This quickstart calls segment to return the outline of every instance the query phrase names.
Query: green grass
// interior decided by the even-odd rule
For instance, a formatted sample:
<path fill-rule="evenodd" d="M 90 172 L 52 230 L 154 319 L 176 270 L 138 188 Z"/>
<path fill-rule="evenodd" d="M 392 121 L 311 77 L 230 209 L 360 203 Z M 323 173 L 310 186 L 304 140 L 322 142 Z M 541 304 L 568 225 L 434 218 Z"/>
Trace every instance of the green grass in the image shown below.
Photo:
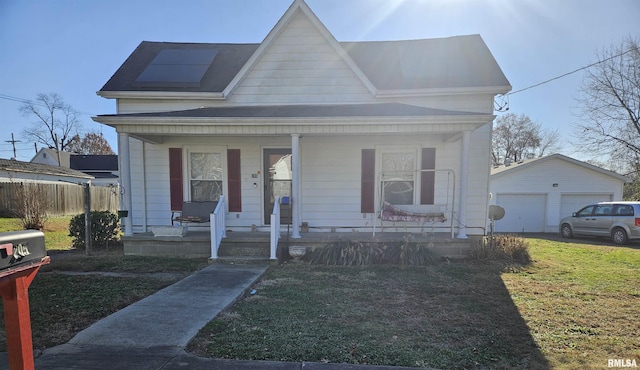
<path fill-rule="evenodd" d="M 70 217 L 51 218 L 44 229 L 46 246 L 52 262 L 42 267 L 29 289 L 33 345 L 34 349 L 43 349 L 65 343 L 80 331 L 100 319 L 122 308 L 151 294 L 175 281 L 140 277 L 112 277 L 96 275 L 80 275 L 46 274 L 53 271 L 86 271 L 144 273 L 168 272 L 175 273 L 179 276 L 190 274 L 207 265 L 207 258 L 196 259 L 155 257 L 123 256 L 122 246 L 98 249 L 89 257 L 83 251 L 71 249 L 72 238 L 68 236 Z M 18 219 L 0 218 L 0 232 L 22 230 Z M 6 351 L 6 341 L 3 315 L 0 324 L 0 351 Z"/>
<path fill-rule="evenodd" d="M 71 219 L 70 215 L 67 217 L 59 217 L 49 218 L 46 223 L 44 231 L 45 235 L 45 243 L 47 250 L 67 250 L 71 249 L 73 239 L 69 235 L 69 222 Z M 15 231 L 23 230 L 19 219 L 15 218 L 0 218 L 0 232 Z"/>
<path fill-rule="evenodd" d="M 198 355 L 222 358 L 360 363 L 455 369 L 465 368 L 596 369 L 607 367 L 607 359 L 640 359 L 640 249 L 597 245 L 595 240 L 564 242 L 529 238 L 532 264 L 505 272 L 502 265 L 465 262 L 424 267 L 341 267 L 290 265 L 272 267 L 255 289 L 258 293 L 249 296 L 206 326 L 188 348 Z"/>
<path fill-rule="evenodd" d="M 529 327 L 532 335 L 552 365 L 559 368 L 603 368 L 607 366 L 607 359 L 634 359 L 640 363 L 640 254 L 640 249 L 627 247 L 613 247 L 572 242 L 553 242 L 534 238 L 531 242 L 531 253 L 538 262 L 518 274 L 505 274 L 503 278 L 522 316 Z"/>
<path fill-rule="evenodd" d="M 30 303 L 33 348 L 41 350 L 65 343 L 77 333 L 100 319 L 141 299 L 172 283 L 171 281 L 147 278 L 125 278 L 117 277 L 53 275 L 39 273 L 32 283 L 29 289 L 29 305 Z M 0 351 L 6 351 L 6 338 L 3 319 L 0 323 Z"/>

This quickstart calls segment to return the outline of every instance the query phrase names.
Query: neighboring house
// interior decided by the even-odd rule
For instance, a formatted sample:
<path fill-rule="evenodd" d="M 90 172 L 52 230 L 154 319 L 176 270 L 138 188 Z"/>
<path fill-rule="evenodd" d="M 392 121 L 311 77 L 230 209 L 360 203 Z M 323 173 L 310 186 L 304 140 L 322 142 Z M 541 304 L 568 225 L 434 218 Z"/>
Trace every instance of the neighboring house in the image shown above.
<path fill-rule="evenodd" d="M 54 149 L 46 148 L 41 148 L 31 160 L 30 162 L 55 166 L 60 166 L 70 168 L 70 158 L 72 155 L 72 153 L 62 151 L 58 151 Z"/>
<path fill-rule="evenodd" d="M 260 44 L 142 42 L 99 92 L 100 97 L 116 99 L 117 114 L 100 115 L 93 119 L 118 130 L 121 183 L 124 187 L 123 208 L 131 212 L 124 220 L 127 235 L 148 231 L 153 226 L 171 224 L 171 212 L 180 210 L 184 201 L 217 201 L 222 194 L 226 198 L 226 230 L 268 230 L 275 194 L 291 196 L 292 203 L 292 236 L 297 238 L 303 221 L 310 231 L 370 231 L 382 224 L 379 218 L 384 200 L 415 215 L 441 213 L 441 217 L 418 220 L 384 221 L 385 230 L 426 230 L 438 232 L 454 231 L 458 238 L 485 234 L 490 163 L 489 159 L 494 96 L 510 91 L 511 87 L 480 35 L 401 41 L 338 42 L 303 0 L 296 0 Z M 288 189 L 282 190 L 282 181 L 289 181 Z"/>
<path fill-rule="evenodd" d="M 49 183 L 62 183 L 84 184 L 94 179 L 94 177 L 79 171 L 73 170 L 65 167 L 57 166 L 13 160 L 0 159 L 0 182 L 26 182 Z"/>
<path fill-rule="evenodd" d="M 504 218 L 495 222 L 495 232 L 558 232 L 560 219 L 571 214 L 586 205 L 603 201 L 621 200 L 623 195 L 623 185 L 630 180 L 624 176 L 560 154 L 553 155 L 497 166 L 491 169 L 490 190 L 492 195 L 491 204 L 497 204 L 506 210 Z"/>
<path fill-rule="evenodd" d="M 94 177 L 92 181 L 92 185 L 103 186 L 117 186 L 119 178 L 118 165 L 118 155 L 77 155 L 75 154 L 70 157 L 70 168 L 76 170 L 83 172 Z"/>

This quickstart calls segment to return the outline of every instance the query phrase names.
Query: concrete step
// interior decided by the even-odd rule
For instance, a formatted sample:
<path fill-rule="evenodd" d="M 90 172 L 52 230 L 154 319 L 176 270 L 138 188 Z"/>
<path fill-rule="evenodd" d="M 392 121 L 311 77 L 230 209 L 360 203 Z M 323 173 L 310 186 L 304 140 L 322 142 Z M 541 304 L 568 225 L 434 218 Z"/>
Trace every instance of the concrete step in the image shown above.
<path fill-rule="evenodd" d="M 241 256 L 219 256 L 215 263 L 229 264 L 244 265 L 261 265 L 278 263 L 278 260 L 272 260 L 268 258 L 261 257 Z"/>
<path fill-rule="evenodd" d="M 223 240 L 218 250 L 218 257 L 250 257 L 269 258 L 270 252 L 270 246 L 269 242 L 235 241 L 229 241 Z"/>

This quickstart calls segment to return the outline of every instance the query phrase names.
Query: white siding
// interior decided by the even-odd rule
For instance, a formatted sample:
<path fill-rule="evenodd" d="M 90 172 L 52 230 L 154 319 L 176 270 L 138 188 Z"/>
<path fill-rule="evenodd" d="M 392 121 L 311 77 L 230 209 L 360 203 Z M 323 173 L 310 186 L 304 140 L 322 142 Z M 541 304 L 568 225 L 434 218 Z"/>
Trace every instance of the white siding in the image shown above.
<path fill-rule="evenodd" d="M 567 216 L 571 216 L 573 212 L 580 210 L 581 208 L 590 204 L 607 201 L 612 201 L 613 194 L 609 193 L 609 194 L 561 194 L 560 219 L 561 219 Z"/>
<path fill-rule="evenodd" d="M 439 136 L 415 135 L 408 140 L 403 136 L 347 136 L 343 137 L 305 136 L 300 139 L 302 174 L 302 221 L 307 222 L 314 232 L 335 228 L 372 228 L 372 215 L 360 214 L 361 164 L 361 149 L 405 145 L 436 148 L 436 167 L 456 170 L 455 180 L 459 182 L 460 141 L 449 143 L 442 142 Z M 238 231 L 247 230 L 252 225 L 263 226 L 263 194 L 262 154 L 264 148 L 290 148 L 292 139 L 288 136 L 276 137 L 200 137 L 166 138 L 164 144 L 148 144 L 131 138 L 133 219 L 136 231 L 140 231 L 144 226 L 170 225 L 168 170 L 168 149 L 172 147 L 195 147 L 212 146 L 237 149 L 241 150 L 242 202 L 242 211 L 227 214 L 227 226 Z M 482 233 L 485 221 L 486 199 L 486 180 L 472 180 L 480 189 L 470 189 L 468 210 L 467 229 L 476 234 Z M 436 176 L 435 203 L 445 205 L 455 197 L 458 202 L 460 188 L 458 183 L 453 194 L 453 177 L 443 173 Z M 487 167 L 482 161 L 472 160 L 474 171 L 470 178 L 487 176 L 476 168 Z M 404 230 L 405 223 L 387 223 L 386 227 L 397 227 Z M 448 232 L 448 223 L 435 225 L 443 228 L 435 231 Z M 408 223 L 409 226 L 420 227 L 419 223 Z M 473 147 L 472 153 L 485 150 Z M 376 217 L 375 221 L 379 228 L 380 222 Z M 487 155 L 478 157 L 488 159 Z M 457 203 L 454 208 L 457 212 Z"/>
<path fill-rule="evenodd" d="M 372 102 L 374 98 L 353 71 L 303 13 L 299 12 L 278 36 L 232 93 L 229 99 L 235 104 L 282 104 L 317 103 Z"/>
<path fill-rule="evenodd" d="M 622 198 L 623 181 L 619 179 L 558 158 L 550 158 L 519 169 L 515 168 L 507 173 L 492 177 L 491 184 L 491 192 L 494 196 L 492 203 L 495 204 L 500 194 L 547 194 L 547 203 L 545 232 L 557 232 L 561 213 L 561 200 L 563 195 L 573 194 L 592 195 L 609 194 L 614 201 Z"/>

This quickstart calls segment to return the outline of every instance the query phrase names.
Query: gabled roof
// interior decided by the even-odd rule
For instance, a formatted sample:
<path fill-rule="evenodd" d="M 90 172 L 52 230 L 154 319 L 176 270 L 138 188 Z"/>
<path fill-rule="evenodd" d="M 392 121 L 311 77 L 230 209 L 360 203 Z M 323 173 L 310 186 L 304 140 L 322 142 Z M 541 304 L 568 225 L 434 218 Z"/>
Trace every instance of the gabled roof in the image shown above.
<path fill-rule="evenodd" d="M 70 168 L 88 173 L 99 171 L 118 171 L 118 155 L 73 155 L 70 159 Z"/>
<path fill-rule="evenodd" d="M 87 179 L 93 179 L 94 177 L 85 173 L 61 166 L 56 166 L 12 160 L 0 159 L 0 171 L 4 171 L 18 173 L 26 173 L 59 176 Z"/>
<path fill-rule="evenodd" d="M 70 162 L 70 158 L 73 153 L 63 151 L 59 151 L 59 152 L 54 149 L 50 148 L 41 148 L 32 159 L 31 162 L 36 163 L 41 163 L 39 162 L 34 162 L 34 160 L 40 156 L 44 156 L 42 157 L 48 156 L 56 163 L 61 166 L 69 168 Z M 58 158 L 60 158 L 60 163 L 58 163 Z"/>
<path fill-rule="evenodd" d="M 565 156 L 561 154 L 553 154 L 548 156 L 525 160 L 520 162 L 514 162 L 508 165 L 504 165 L 494 166 L 491 170 L 491 178 L 495 178 L 519 172 L 548 161 L 555 159 L 561 160 L 574 165 L 580 166 L 593 171 L 619 179 L 626 182 L 632 182 L 629 178 L 612 171 L 607 170 L 579 160 Z"/>
<path fill-rule="evenodd" d="M 315 15 L 303 0 L 295 0 L 261 44 L 196 43 L 153 42 L 143 41 L 135 50 L 98 93 L 106 97 L 114 97 L 112 93 L 153 92 L 210 93 L 221 99 L 227 96 L 244 77 L 296 14 L 302 12 L 354 73 L 373 94 L 384 96 L 384 92 L 425 91 L 429 90 L 452 91 L 487 91 L 504 93 L 512 88 L 484 42 L 479 35 L 458 36 L 445 38 L 416 40 L 356 42 L 338 42 Z M 173 50 L 210 50 L 215 56 L 197 84 L 185 84 L 181 86 L 174 83 L 145 85 L 135 81 L 162 51 Z"/>

